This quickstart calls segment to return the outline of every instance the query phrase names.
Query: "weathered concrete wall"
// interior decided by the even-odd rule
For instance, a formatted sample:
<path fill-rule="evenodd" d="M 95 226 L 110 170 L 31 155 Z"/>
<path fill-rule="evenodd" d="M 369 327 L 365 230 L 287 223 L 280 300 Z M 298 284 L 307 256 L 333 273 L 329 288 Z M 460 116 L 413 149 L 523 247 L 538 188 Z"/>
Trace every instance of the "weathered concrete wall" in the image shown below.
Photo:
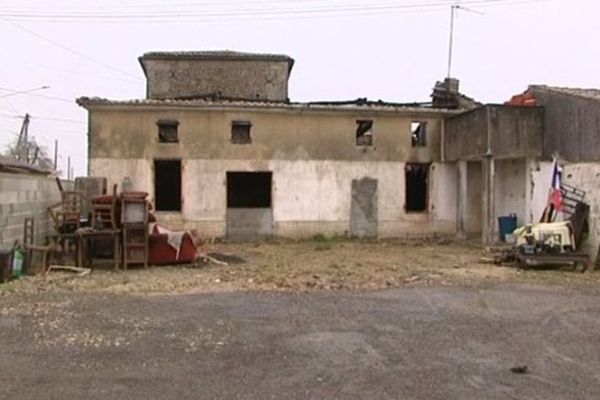
<path fill-rule="evenodd" d="M 538 157 L 542 154 L 543 122 L 543 109 L 539 107 L 524 107 L 495 105 L 493 106 L 488 106 L 488 111 L 491 134 L 491 149 L 495 159 L 512 159 L 530 157 Z"/>
<path fill-rule="evenodd" d="M 273 235 L 273 216 L 271 208 L 228 208 L 226 214 L 226 236 L 230 239 L 247 241 L 267 238 Z"/>
<path fill-rule="evenodd" d="M 377 196 L 378 180 L 366 177 L 361 179 L 352 180 L 351 197 L 352 195 L 350 214 L 350 233 L 352 237 L 367 238 L 377 238 Z"/>
<path fill-rule="evenodd" d="M 489 150 L 496 160 L 497 159 L 532 157 L 540 157 L 542 150 L 543 124 L 543 110 L 538 107 L 525 107 L 494 105 L 488 105 L 451 118 L 446 121 L 444 145 L 446 160 L 450 161 L 463 160 L 481 160 Z"/>
<path fill-rule="evenodd" d="M 16 239 L 22 242 L 24 218 L 33 217 L 35 224 L 35 242 L 42 245 L 45 235 L 54 228 L 47 213 L 46 208 L 60 201 L 60 193 L 54 178 L 40 175 L 18 174 L 0 173 L 0 245 L 12 245 Z"/>
<path fill-rule="evenodd" d="M 273 171 L 273 231 L 275 235 L 305 237 L 320 233 L 345 235 L 349 233 L 350 223 L 352 180 L 368 177 L 377 180 L 377 224 L 378 236 L 385 237 L 438 232 L 451 233 L 455 231 L 456 209 L 456 182 L 455 167 L 435 163 L 431 166 L 429 184 L 430 192 L 429 213 L 406 213 L 404 209 L 405 193 L 404 162 L 288 160 L 225 160 L 183 159 L 182 185 L 184 197 L 182 213 L 164 212 L 158 213 L 158 221 L 174 229 L 197 229 L 202 237 L 224 236 L 226 232 L 226 171 Z M 120 183 L 125 173 L 131 178 L 134 190 L 148 191 L 152 200 L 154 193 L 152 159 L 90 159 L 90 171 L 92 176 L 107 176 L 109 187 L 114 183 Z"/>
<path fill-rule="evenodd" d="M 597 254 L 600 241 L 600 189 L 600 163 L 573 163 L 563 165 L 563 180 L 565 183 L 586 191 L 585 202 L 590 205 L 590 214 L 589 219 L 590 235 L 588 240 L 583 249 L 595 258 Z"/>
<path fill-rule="evenodd" d="M 551 159 L 555 152 L 560 153 L 560 158 L 570 162 L 583 162 L 600 161 L 600 146 L 598 146 L 598 139 L 600 131 L 600 101 L 579 96 L 559 93 L 553 91 L 532 89 L 538 104 L 545 108 L 544 119 L 545 132 L 544 136 L 543 155 L 545 159 Z"/>
<path fill-rule="evenodd" d="M 487 111 L 485 107 L 478 108 L 456 116 L 447 119 L 445 125 L 444 142 L 445 160 L 449 161 L 466 160 L 479 160 L 486 151 L 487 141 Z"/>
<path fill-rule="evenodd" d="M 255 100 L 286 101 L 288 96 L 289 61 L 217 60 L 195 60 L 143 59 L 147 80 L 147 97 L 153 99 L 175 98 L 199 96 L 204 96 L 217 93 L 226 98 Z"/>
<path fill-rule="evenodd" d="M 465 209 L 465 232 L 474 234 L 482 232 L 482 219 L 483 213 L 482 209 L 483 183 L 482 167 L 481 162 L 474 161 L 467 163 L 467 201 Z"/>
<path fill-rule="evenodd" d="M 456 229 L 457 201 L 457 171 L 455 163 L 433 163 L 430 168 L 429 197 L 430 202 L 429 206 L 432 224 L 432 229 L 442 231 L 440 232 L 453 231 Z"/>
<path fill-rule="evenodd" d="M 517 216 L 518 225 L 523 225 L 527 219 L 526 184 L 527 186 L 527 163 L 525 159 L 519 159 L 517 160 L 500 160 L 495 162 L 495 176 L 496 180 L 495 189 L 495 213 L 497 217 L 509 215 L 514 212 Z M 495 227 L 498 231 L 497 223 Z"/>
<path fill-rule="evenodd" d="M 527 160 L 529 175 L 527 185 L 528 195 L 527 204 L 527 219 L 524 223 L 538 223 L 547 204 L 550 185 L 551 185 L 552 169 L 552 164 L 553 163 L 535 160 Z"/>
<path fill-rule="evenodd" d="M 426 112 L 407 114 L 369 111 L 345 111 L 327 112 L 304 108 L 291 110 L 265 109 L 175 109 L 135 107 L 121 109 L 113 107 L 90 110 L 89 159 L 109 158 L 118 159 L 147 159 L 156 158 L 258 160 L 282 159 L 287 160 L 334 160 L 435 162 L 440 160 L 440 140 L 441 116 L 429 116 Z M 179 120 L 179 143 L 159 143 L 157 123 L 161 119 Z M 231 122 L 235 120 L 251 121 L 252 144 L 231 144 Z M 356 121 L 360 119 L 373 119 L 373 147 L 356 146 Z M 427 121 L 427 147 L 412 147 L 410 125 L 413 120 Z"/>

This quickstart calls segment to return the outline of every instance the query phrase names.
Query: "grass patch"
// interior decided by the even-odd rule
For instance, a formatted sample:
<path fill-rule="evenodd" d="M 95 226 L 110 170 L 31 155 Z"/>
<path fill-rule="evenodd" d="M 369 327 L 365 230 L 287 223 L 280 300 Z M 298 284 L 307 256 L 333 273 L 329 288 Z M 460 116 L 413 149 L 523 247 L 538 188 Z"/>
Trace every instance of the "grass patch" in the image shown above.
<path fill-rule="evenodd" d="M 0 284 L 0 293 L 5 293 L 12 292 L 14 289 L 14 285 L 9 282 L 8 283 L 4 283 Z"/>
<path fill-rule="evenodd" d="M 337 235 L 327 236 L 323 234 L 316 234 L 312 237 L 312 241 L 316 243 L 334 243 L 342 241 L 346 239 L 342 236 Z"/>

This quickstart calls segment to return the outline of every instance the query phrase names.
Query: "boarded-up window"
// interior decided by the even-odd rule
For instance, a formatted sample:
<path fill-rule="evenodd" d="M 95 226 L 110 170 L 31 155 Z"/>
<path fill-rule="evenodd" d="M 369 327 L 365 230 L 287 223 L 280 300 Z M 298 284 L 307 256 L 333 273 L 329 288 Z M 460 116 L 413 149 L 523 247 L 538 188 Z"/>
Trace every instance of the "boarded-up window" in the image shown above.
<path fill-rule="evenodd" d="M 181 160 L 154 160 L 155 209 L 158 211 L 181 211 Z"/>
<path fill-rule="evenodd" d="M 160 120 L 157 122 L 158 130 L 158 138 L 160 143 L 175 143 L 179 141 L 178 134 L 178 128 L 179 122 L 174 120 Z"/>
<path fill-rule="evenodd" d="M 227 172 L 227 208 L 267 208 L 271 207 L 271 192 L 272 172 Z"/>
<path fill-rule="evenodd" d="M 413 121 L 411 124 L 411 139 L 412 147 L 425 147 L 427 144 L 427 123 L 419 121 Z"/>
<path fill-rule="evenodd" d="M 233 121 L 231 127 L 231 142 L 235 144 L 246 144 L 251 143 L 251 123 L 248 121 Z"/>
<path fill-rule="evenodd" d="M 372 133 L 373 125 L 373 120 L 357 120 L 356 123 L 357 124 L 356 129 L 356 146 L 372 146 L 373 142 L 373 131 Z"/>

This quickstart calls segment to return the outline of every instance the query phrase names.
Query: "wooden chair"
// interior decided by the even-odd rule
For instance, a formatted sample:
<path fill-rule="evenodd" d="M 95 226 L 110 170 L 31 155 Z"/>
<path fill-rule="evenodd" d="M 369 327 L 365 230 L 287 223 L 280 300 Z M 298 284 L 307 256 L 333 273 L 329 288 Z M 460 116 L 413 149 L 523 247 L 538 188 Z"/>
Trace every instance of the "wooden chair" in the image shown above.
<path fill-rule="evenodd" d="M 61 202 L 61 210 L 59 214 L 60 219 L 63 224 L 74 224 L 77 230 L 80 226 L 81 215 L 82 211 L 82 193 L 78 191 L 63 191 L 61 194 L 62 197 Z"/>
<path fill-rule="evenodd" d="M 84 259 L 87 259 L 87 265 L 91 264 L 91 253 L 90 248 L 94 241 L 109 237 L 113 243 L 113 253 L 114 269 L 118 269 L 120 264 L 121 257 L 120 238 L 120 229 L 117 221 L 118 207 L 117 185 L 113 185 L 113 196 L 100 196 L 92 200 L 92 214 L 90 222 L 90 229 L 85 229 L 80 231 L 80 245 L 81 249 L 78 256 L 80 267 L 85 263 Z"/>
<path fill-rule="evenodd" d="M 47 210 L 55 225 L 55 230 L 60 233 L 74 232 L 81 227 L 82 199 L 82 193 L 77 191 L 61 191 L 61 202 L 50 206 Z"/>

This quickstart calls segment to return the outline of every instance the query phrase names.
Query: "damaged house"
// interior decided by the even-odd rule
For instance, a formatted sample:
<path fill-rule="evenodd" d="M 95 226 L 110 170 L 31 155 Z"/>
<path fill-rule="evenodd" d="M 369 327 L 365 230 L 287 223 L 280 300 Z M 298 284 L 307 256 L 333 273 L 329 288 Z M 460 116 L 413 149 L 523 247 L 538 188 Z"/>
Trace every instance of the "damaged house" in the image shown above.
<path fill-rule="evenodd" d="M 598 189 L 600 181 L 600 148 L 598 141 L 600 130 L 600 91 L 592 89 L 577 89 L 532 85 L 522 94 L 517 95 L 504 105 L 486 105 L 446 118 L 442 160 L 457 165 L 457 231 L 464 236 L 470 233 L 482 233 L 483 243 L 490 244 L 497 241 L 498 230 L 497 217 L 511 213 L 516 214 L 519 226 L 539 222 L 548 201 L 553 171 L 553 158 L 561 167 L 561 178 L 564 196 L 574 195 L 568 191 L 576 191 L 578 198 L 590 206 L 588 222 L 589 228 L 589 240 L 584 241 L 584 250 L 595 258 L 600 242 L 600 193 Z M 569 218 L 566 203 L 563 218 Z"/>
<path fill-rule="evenodd" d="M 147 98 L 127 101 L 80 97 L 78 104 L 89 110 L 89 175 L 108 177 L 109 184 L 131 181 L 133 190 L 148 192 L 155 207 L 158 221 L 174 229 L 195 229 L 203 236 L 226 236 L 230 238 L 251 238 L 275 235 L 297 237 L 318 234 L 381 237 L 420 233 L 453 233 L 456 229 L 456 164 L 442 162 L 444 120 L 476 105 L 458 92 L 458 82 L 452 79 L 436 84 L 432 104 L 398 104 L 362 99 L 346 102 L 291 102 L 288 98 L 288 83 L 294 60 L 284 55 L 227 52 L 154 52 L 145 54 L 139 59 L 147 79 Z"/>
<path fill-rule="evenodd" d="M 147 80 L 147 97 L 139 100 L 78 99 L 78 103 L 89 111 L 89 175 L 108 178 L 109 184 L 129 181 L 133 190 L 148 192 L 159 222 L 175 229 L 195 229 L 202 237 L 221 236 L 242 239 L 273 236 L 303 237 L 318 234 L 363 237 L 387 237 L 426 233 L 444 233 L 479 236 L 486 245 L 498 241 L 498 217 L 516 213 L 518 225 L 538 222 L 546 205 L 552 174 L 552 158 L 557 156 L 564 168 L 562 181 L 586 191 L 586 200 L 591 206 L 589 252 L 595 255 L 600 235 L 598 185 L 600 148 L 597 144 L 600 116 L 600 91 L 534 86 L 505 104 L 479 104 L 459 93 L 457 80 L 449 78 L 435 85 L 430 103 L 399 104 L 361 99 L 345 102 L 291 102 L 288 97 L 288 82 L 294 62 L 289 56 L 227 52 L 151 52 L 139 58 Z"/>

